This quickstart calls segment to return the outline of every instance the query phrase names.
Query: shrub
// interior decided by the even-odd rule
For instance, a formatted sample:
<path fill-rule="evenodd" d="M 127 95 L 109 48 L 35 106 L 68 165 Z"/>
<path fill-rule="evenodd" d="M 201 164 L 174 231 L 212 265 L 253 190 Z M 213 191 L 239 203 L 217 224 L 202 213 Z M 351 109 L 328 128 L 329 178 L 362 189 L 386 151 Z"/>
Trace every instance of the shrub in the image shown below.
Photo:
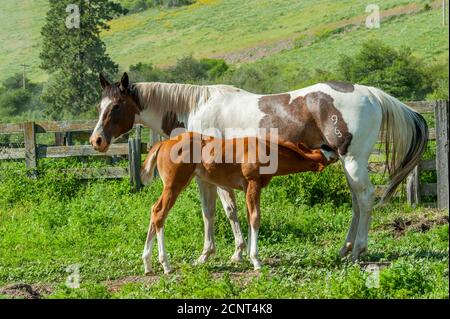
<path fill-rule="evenodd" d="M 347 81 L 357 83 L 374 86 L 380 88 L 385 91 L 400 99 L 407 100 L 419 100 L 425 98 L 426 95 L 432 91 L 430 76 L 427 72 L 423 60 L 412 55 L 411 49 L 406 47 L 396 50 L 386 45 L 379 41 L 369 40 L 363 44 L 361 49 L 354 57 L 342 56 L 339 61 L 337 73 L 339 77 Z"/>
<path fill-rule="evenodd" d="M 224 83 L 236 86 L 255 93 L 267 94 L 285 91 L 288 89 L 287 82 L 284 77 L 281 69 L 277 64 L 271 63 L 267 63 L 262 65 L 256 64 L 252 64 L 244 65 L 236 69 L 233 69 L 226 73 L 223 79 Z"/>
<path fill-rule="evenodd" d="M 312 206 L 318 204 L 324 204 L 331 203 L 338 206 L 347 203 L 351 202 L 350 192 L 346 182 L 345 176 L 341 165 L 332 165 L 320 173 L 314 173 L 310 172 L 290 175 L 280 178 L 274 179 L 273 184 L 273 189 L 277 189 L 278 193 L 282 189 L 287 199 L 294 205 L 305 205 Z"/>
<path fill-rule="evenodd" d="M 201 84 L 207 82 L 213 82 L 224 74 L 228 70 L 228 66 L 224 60 L 220 59 L 197 59 L 191 56 L 187 56 L 178 60 L 174 66 L 164 69 L 160 69 L 149 64 L 138 63 L 138 64 L 130 66 L 130 76 L 134 82 L 149 82 L 154 81 L 174 83 L 196 83 Z"/>

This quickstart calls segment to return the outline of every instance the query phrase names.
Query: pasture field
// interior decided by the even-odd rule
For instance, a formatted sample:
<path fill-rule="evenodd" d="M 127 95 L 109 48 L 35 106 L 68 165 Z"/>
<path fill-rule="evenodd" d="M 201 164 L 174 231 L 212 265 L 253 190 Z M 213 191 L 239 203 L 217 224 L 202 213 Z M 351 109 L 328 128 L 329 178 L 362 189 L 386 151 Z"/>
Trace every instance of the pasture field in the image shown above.
<path fill-rule="evenodd" d="M 216 228 L 217 254 L 209 263 L 200 266 L 192 265 L 201 252 L 203 240 L 203 225 L 197 188 L 194 182 L 183 192 L 169 216 L 165 231 L 169 259 L 175 272 L 164 276 L 157 260 L 156 245 L 153 252 L 154 276 L 144 277 L 141 255 L 149 221 L 149 209 L 159 196 L 162 186 L 159 179 L 138 193 L 130 193 L 128 180 L 78 182 L 71 176 L 52 173 L 52 169 L 82 164 L 66 160 L 46 162 L 41 160 L 40 177 L 30 181 L 18 163 L 0 163 L 0 296 L 26 298 L 39 292 L 41 298 L 449 298 L 448 283 L 449 240 L 448 213 L 421 207 L 413 209 L 399 202 L 374 210 L 369 242 L 369 252 L 358 264 L 339 258 L 338 253 L 349 226 L 351 215 L 350 199 L 340 167 L 333 166 L 319 174 L 300 174 L 276 179 L 262 193 L 262 223 L 260 235 L 260 254 L 264 267 L 260 273 L 254 272 L 248 259 L 241 265 L 229 262 L 234 246 L 231 228 L 219 204 L 217 206 Z M 65 270 L 72 265 L 79 265 L 80 289 L 66 287 L 66 279 L 71 274 Z M 243 230 L 247 228 L 243 193 L 238 193 L 239 216 Z M 377 264 L 381 269 L 377 280 L 365 269 L 368 262 Z M 19 284 L 30 284 L 28 292 Z"/>
<path fill-rule="evenodd" d="M 448 51 L 448 28 L 440 26 L 441 12 L 437 9 L 423 11 L 425 4 L 437 1 L 385 0 L 379 3 L 380 10 L 391 10 L 396 17 L 382 20 L 381 29 L 352 28 L 353 23 L 360 24 L 368 14 L 365 10 L 370 1 L 292 0 L 251 0 L 247 1 L 229 0 L 199 0 L 192 6 L 168 9 L 150 9 L 140 13 L 127 15 L 111 21 L 111 30 L 102 33 L 102 37 L 113 60 L 119 63 L 121 70 L 127 70 L 131 64 L 142 62 L 163 66 L 172 65 L 181 57 L 192 54 L 196 57 L 213 57 L 224 58 L 232 64 L 248 63 L 264 57 L 278 64 L 291 76 L 299 76 L 298 69 L 333 68 L 337 62 L 336 54 L 352 54 L 362 41 L 372 37 L 380 38 L 388 44 L 397 47 L 403 45 L 410 46 L 414 52 L 430 60 L 443 59 Z M 45 15 L 48 5 L 46 0 L 21 1 L 3 0 L 0 6 L 0 21 L 8 21 L 0 30 L 0 81 L 22 70 L 19 64 L 28 63 L 28 73 L 33 82 L 45 81 L 48 77 L 39 67 L 40 29 L 45 21 Z M 291 43 L 301 43 L 300 47 Z"/>

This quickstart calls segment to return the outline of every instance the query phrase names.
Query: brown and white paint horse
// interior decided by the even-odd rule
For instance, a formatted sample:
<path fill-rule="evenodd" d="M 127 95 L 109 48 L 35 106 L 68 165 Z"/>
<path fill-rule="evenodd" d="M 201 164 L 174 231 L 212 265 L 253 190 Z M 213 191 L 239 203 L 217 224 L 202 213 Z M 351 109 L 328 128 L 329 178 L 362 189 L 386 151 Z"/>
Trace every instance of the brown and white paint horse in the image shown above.
<path fill-rule="evenodd" d="M 201 132 L 208 128 L 215 128 L 216 134 L 204 134 L 227 138 L 244 137 L 247 131 L 225 130 L 229 128 L 257 129 L 262 128 L 277 128 L 281 139 L 297 144 L 303 141 L 310 149 L 320 148 L 335 152 L 340 157 L 352 196 L 353 219 L 341 252 L 342 257 L 351 252 L 354 259 L 367 249 L 369 223 L 374 201 L 374 188 L 370 181 L 368 173 L 368 159 L 380 133 L 386 144 L 386 166 L 390 175 L 390 183 L 381 200 L 385 202 L 392 196 L 398 186 L 418 163 L 427 144 L 428 128 L 422 116 L 395 98 L 374 87 L 332 81 L 281 94 L 271 95 L 258 95 L 230 86 L 220 85 L 204 86 L 158 83 L 140 83 L 130 84 L 126 72 L 119 83 L 111 84 L 101 75 L 100 79 L 103 90 L 99 120 L 90 140 L 95 149 L 105 152 L 113 140 L 131 129 L 134 123 L 142 123 L 164 136 L 169 136 L 171 129 L 178 126 L 185 126 L 188 131 Z M 232 259 L 241 260 L 245 244 L 238 220 L 234 192 L 197 179 L 201 194 L 205 231 L 204 248 L 198 262 L 204 262 L 215 250 L 213 229 L 216 191 L 219 195 L 234 232 L 236 249 Z"/>
<path fill-rule="evenodd" d="M 151 258 L 154 236 L 157 236 L 159 259 L 166 274 L 171 271 L 165 250 L 164 225 L 167 216 L 182 191 L 190 182 L 194 176 L 201 180 L 221 187 L 230 191 L 234 189 L 242 190 L 246 193 L 247 214 L 251 235 L 251 240 L 248 244 L 249 248 L 249 255 L 255 270 L 259 270 L 261 266 L 258 256 L 258 235 L 260 224 L 260 197 L 262 188 L 268 185 L 273 176 L 277 176 L 309 171 L 320 171 L 330 163 L 337 159 L 333 154 L 319 149 L 311 150 L 302 144 L 296 145 L 292 143 L 270 138 L 264 139 L 250 137 L 227 139 L 214 138 L 191 132 L 185 132 L 163 142 L 156 143 L 151 149 L 141 170 L 141 181 L 147 185 L 153 176 L 153 172 L 156 166 L 164 185 L 162 194 L 152 208 L 150 223 L 144 250 L 143 257 L 146 275 L 152 272 Z M 266 163 L 265 158 L 268 152 L 275 163 Z M 261 168 L 273 165 L 273 171 L 269 173 Z M 193 159 L 198 156 L 197 160 Z"/>

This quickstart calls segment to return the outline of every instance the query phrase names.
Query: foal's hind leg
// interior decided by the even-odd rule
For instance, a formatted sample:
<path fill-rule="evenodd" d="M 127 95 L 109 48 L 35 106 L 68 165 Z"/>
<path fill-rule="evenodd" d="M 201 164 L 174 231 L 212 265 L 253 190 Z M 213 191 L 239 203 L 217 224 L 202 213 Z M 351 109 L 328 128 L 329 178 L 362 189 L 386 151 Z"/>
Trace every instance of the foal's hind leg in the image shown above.
<path fill-rule="evenodd" d="M 258 236 L 260 224 L 260 203 L 261 187 L 258 182 L 254 181 L 249 181 L 246 191 L 246 198 L 248 213 L 250 229 L 251 230 L 250 237 L 251 237 L 249 245 L 250 247 L 250 259 L 254 266 L 254 270 L 258 270 L 262 267 L 258 255 Z"/>

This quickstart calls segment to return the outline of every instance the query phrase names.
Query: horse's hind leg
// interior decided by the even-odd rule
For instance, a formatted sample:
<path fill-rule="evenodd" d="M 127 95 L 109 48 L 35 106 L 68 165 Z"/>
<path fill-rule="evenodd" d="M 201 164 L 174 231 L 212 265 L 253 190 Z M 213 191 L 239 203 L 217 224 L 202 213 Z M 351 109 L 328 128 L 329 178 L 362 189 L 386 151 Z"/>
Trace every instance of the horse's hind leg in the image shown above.
<path fill-rule="evenodd" d="M 197 262 L 201 264 L 206 262 L 210 256 L 215 253 L 214 227 L 215 213 L 216 200 L 216 196 L 217 187 L 200 179 L 201 178 L 196 178 L 197 183 L 199 187 L 201 198 L 203 219 L 204 221 L 204 245 L 202 253 Z"/>
<path fill-rule="evenodd" d="M 348 174 L 345 172 L 346 178 L 347 176 L 347 181 L 352 194 L 352 214 L 353 212 L 352 218 L 351 225 L 349 230 L 344 244 L 340 251 L 340 257 L 344 257 L 351 252 L 356 238 L 358 227 L 359 219 L 360 215 L 358 202 L 356 194 L 352 190 Z"/>
<path fill-rule="evenodd" d="M 352 226 L 349 233 L 350 237 L 350 241 L 346 242 L 346 246 L 350 242 L 350 246 L 352 246 L 352 256 L 355 260 L 359 258 L 360 254 L 367 250 L 368 236 L 369 226 L 371 214 L 374 202 L 374 188 L 369 177 L 367 167 L 367 160 L 361 158 L 357 159 L 349 156 L 343 158 L 344 166 L 352 192 L 356 198 L 359 211 L 359 218 L 352 221 Z"/>
<path fill-rule="evenodd" d="M 217 192 L 224 208 L 228 219 L 231 225 L 235 240 L 235 251 L 231 259 L 234 262 L 240 262 L 243 260 L 242 255 L 246 247 L 245 243 L 239 222 L 237 212 L 237 208 L 235 194 L 233 190 L 231 189 L 218 188 Z"/>

